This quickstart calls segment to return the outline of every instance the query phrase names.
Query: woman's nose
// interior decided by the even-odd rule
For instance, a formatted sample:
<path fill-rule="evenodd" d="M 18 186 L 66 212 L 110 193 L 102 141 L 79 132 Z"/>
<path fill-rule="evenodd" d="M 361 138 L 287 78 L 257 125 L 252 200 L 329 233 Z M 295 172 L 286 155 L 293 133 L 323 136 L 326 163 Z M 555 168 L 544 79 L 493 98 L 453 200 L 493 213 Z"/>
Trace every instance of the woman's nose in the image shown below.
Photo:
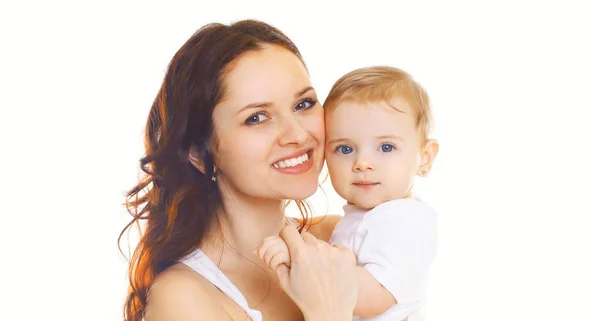
<path fill-rule="evenodd" d="M 285 120 L 281 125 L 281 132 L 279 138 L 279 143 L 281 146 L 292 145 L 302 145 L 306 143 L 309 137 L 309 133 L 301 124 L 295 116 L 289 116 Z"/>

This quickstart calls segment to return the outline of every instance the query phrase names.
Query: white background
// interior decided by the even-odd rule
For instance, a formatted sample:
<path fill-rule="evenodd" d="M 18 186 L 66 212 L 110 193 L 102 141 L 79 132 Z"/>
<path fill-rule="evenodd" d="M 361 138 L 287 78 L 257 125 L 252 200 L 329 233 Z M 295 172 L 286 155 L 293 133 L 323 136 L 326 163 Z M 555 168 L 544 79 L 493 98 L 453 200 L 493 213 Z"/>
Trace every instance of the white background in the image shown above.
<path fill-rule="evenodd" d="M 333 82 L 347 71 L 369 65 L 391 64 L 410 72 L 430 92 L 441 150 L 430 176 L 418 182 L 418 193 L 440 211 L 439 253 L 432 274 L 428 308 L 430 320 L 600 320 L 600 174 L 599 165 L 600 112 L 599 9 L 583 1 L 363 2 L 359 4 L 299 1 L 295 2 L 164 1 L 160 2 L 96 1 L 0 1 L 0 135 L 1 145 L 0 320 L 119 320 L 126 287 L 126 263 L 117 250 L 116 238 L 128 219 L 122 205 L 124 192 L 136 182 L 138 161 L 142 154 L 142 133 L 147 113 L 171 57 L 196 29 L 212 21 L 226 23 L 245 18 L 257 18 L 273 24 L 293 39 L 304 56 L 320 100 L 324 100 Z M 312 200 L 317 214 L 340 213 L 342 202 L 326 183 L 327 199 L 319 192 Z"/>

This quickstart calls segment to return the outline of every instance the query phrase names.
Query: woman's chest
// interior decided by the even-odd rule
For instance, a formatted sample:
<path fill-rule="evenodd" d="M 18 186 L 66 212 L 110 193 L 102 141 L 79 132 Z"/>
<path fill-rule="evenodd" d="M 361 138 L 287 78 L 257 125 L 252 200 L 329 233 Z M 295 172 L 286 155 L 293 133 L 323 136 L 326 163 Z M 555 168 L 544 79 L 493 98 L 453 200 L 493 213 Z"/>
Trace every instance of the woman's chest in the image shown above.
<path fill-rule="evenodd" d="M 249 309 L 259 311 L 262 316 L 262 321 L 304 321 L 303 315 L 296 305 L 283 290 L 279 285 L 278 281 L 275 276 L 270 274 L 268 278 L 259 278 L 250 283 L 247 277 L 242 284 L 238 283 L 240 285 L 239 289 L 247 301 Z M 233 320 L 251 320 L 243 308 L 231 300 L 228 300 L 227 309 Z"/>
<path fill-rule="evenodd" d="M 274 297 L 266 299 L 263 303 L 255 307 L 251 305 L 250 310 L 258 311 L 262 317 L 262 321 L 303 321 L 304 319 L 301 312 L 291 300 Z M 258 321 L 258 319 L 252 319 L 252 315 L 257 315 L 252 312 L 248 313 L 238 304 L 226 296 L 223 296 L 222 300 L 222 304 L 228 315 L 230 315 L 232 321 Z M 283 293 L 286 298 L 288 296 Z"/>
<path fill-rule="evenodd" d="M 263 316 L 263 321 L 303 321 L 304 319 L 302 314 L 293 301 L 279 288 L 273 291 L 265 301 L 256 308 L 261 311 Z"/>

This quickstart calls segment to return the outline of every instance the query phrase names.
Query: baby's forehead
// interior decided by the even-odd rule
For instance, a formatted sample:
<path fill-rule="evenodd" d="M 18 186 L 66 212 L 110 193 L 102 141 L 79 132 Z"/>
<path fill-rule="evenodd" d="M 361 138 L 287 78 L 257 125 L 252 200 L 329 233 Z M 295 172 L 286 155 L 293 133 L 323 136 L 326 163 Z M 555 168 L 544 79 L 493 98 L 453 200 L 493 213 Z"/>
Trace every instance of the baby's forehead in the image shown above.
<path fill-rule="evenodd" d="M 346 111 L 350 108 L 364 108 L 364 110 L 368 112 L 369 110 L 378 111 L 384 110 L 393 113 L 399 113 L 411 116 L 415 116 L 416 109 L 410 104 L 408 100 L 400 96 L 396 96 L 389 99 L 368 100 L 362 99 L 347 99 L 329 108 L 325 108 L 325 114 L 329 116 L 343 117 L 345 111 Z"/>
<path fill-rule="evenodd" d="M 396 134 L 409 134 L 416 130 L 416 119 L 406 104 L 390 103 L 386 101 L 380 101 L 376 103 L 348 102 L 341 104 L 335 109 L 329 112 L 325 118 L 325 124 L 327 135 L 353 135 L 370 136 L 368 135 L 382 136 Z"/>

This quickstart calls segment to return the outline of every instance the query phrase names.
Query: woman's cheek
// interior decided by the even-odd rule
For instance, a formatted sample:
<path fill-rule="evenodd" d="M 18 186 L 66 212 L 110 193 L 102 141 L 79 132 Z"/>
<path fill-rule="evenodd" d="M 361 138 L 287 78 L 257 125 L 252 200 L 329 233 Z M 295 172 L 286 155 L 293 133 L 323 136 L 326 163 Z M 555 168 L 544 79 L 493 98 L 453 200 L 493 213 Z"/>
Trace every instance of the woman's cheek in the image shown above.
<path fill-rule="evenodd" d="M 317 139 L 320 144 L 323 144 L 323 142 L 325 138 L 325 132 L 324 121 L 322 115 L 317 114 L 310 117 L 307 117 L 305 121 L 305 127 L 311 134 L 316 139 Z"/>

